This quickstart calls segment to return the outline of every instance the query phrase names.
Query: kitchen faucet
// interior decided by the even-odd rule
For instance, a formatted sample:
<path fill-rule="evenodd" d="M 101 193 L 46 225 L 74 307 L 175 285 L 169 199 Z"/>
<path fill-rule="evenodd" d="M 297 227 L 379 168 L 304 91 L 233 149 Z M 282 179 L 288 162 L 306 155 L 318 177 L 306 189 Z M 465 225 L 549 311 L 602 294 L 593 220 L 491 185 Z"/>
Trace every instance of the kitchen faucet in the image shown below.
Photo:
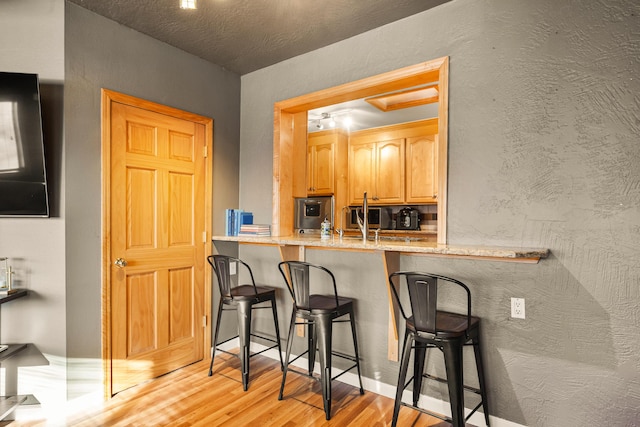
<path fill-rule="evenodd" d="M 348 206 L 343 206 L 340 212 L 340 227 L 336 229 L 336 231 L 339 236 L 341 240 L 344 234 L 343 222 L 345 215 L 345 210 L 348 214 L 349 210 Z"/>
<path fill-rule="evenodd" d="M 365 190 L 363 197 L 363 204 L 362 208 L 363 212 L 363 216 L 362 220 L 356 211 L 356 216 L 357 222 L 362 234 L 363 243 L 367 243 L 369 229 L 368 220 L 368 208 L 367 193 Z"/>

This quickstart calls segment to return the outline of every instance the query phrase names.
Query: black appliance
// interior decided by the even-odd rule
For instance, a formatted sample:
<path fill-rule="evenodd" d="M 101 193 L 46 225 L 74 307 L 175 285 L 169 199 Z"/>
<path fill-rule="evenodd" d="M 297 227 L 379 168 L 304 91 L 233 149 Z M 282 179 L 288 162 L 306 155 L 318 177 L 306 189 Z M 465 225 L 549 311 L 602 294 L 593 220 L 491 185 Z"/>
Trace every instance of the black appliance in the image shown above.
<path fill-rule="evenodd" d="M 26 216 L 33 217 L 48 217 L 49 213 L 41 114 L 40 96 L 38 76 L 34 74 L 0 72 L 0 217 Z"/>
<path fill-rule="evenodd" d="M 400 210 L 397 215 L 396 222 L 396 229 L 401 230 L 420 230 L 420 215 L 418 210 L 414 208 L 406 207 Z"/>
<path fill-rule="evenodd" d="M 392 209 L 384 207 L 368 207 L 368 222 L 370 229 L 392 229 L 391 210 Z M 348 211 L 347 228 L 352 229 L 358 229 L 357 215 L 358 215 L 362 218 L 362 207 L 351 206 Z"/>

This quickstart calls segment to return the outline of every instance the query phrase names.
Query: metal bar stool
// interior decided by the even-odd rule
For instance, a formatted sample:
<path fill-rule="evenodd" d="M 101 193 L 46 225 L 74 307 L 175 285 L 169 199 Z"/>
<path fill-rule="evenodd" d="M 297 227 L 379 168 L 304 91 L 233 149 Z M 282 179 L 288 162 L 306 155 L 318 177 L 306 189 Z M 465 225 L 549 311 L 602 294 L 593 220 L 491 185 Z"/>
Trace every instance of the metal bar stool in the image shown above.
<path fill-rule="evenodd" d="M 264 286 L 256 286 L 253 274 L 249 265 L 237 258 L 223 255 L 212 255 L 207 257 L 207 260 L 212 267 L 216 275 L 221 295 L 219 304 L 213 345 L 214 349 L 209 370 L 209 376 L 213 375 L 213 367 L 216 350 L 239 357 L 241 363 L 243 390 L 247 391 L 249 380 L 249 361 L 251 357 L 277 347 L 282 368 L 282 356 L 276 306 L 275 288 Z M 252 309 L 270 308 L 268 306 L 256 307 L 256 304 L 269 302 L 273 315 L 276 339 L 257 334 L 251 333 Z M 221 323 L 222 311 L 234 310 L 237 312 L 238 334 L 222 342 L 217 342 Z M 250 349 L 251 335 L 273 343 L 270 347 L 258 352 L 251 354 Z M 239 354 L 232 353 L 217 347 L 235 338 L 239 338 L 240 349 Z M 238 285 L 239 279 L 233 280 L 231 276 L 239 277 L 240 272 L 238 267 L 243 265 L 250 276 L 251 284 Z M 231 263 L 236 265 L 235 274 L 231 274 Z M 233 308 L 224 308 L 228 306 Z"/>
<path fill-rule="evenodd" d="M 405 320 L 405 335 L 392 421 L 392 426 L 396 426 L 401 404 L 452 423 L 453 427 L 464 427 L 466 420 L 482 406 L 486 423 L 489 427 L 486 388 L 479 334 L 480 319 L 471 315 L 471 295 L 467 286 L 458 280 L 439 275 L 419 272 L 395 272 L 388 277 L 393 296 Z M 452 418 L 417 407 L 423 378 L 436 380 L 448 384 Z M 444 285 L 456 285 L 465 291 L 467 311 L 464 315 L 438 310 L 438 287 Z M 463 349 L 464 345 L 473 345 L 479 384 L 479 388 L 465 386 L 463 379 Z M 443 351 L 447 380 L 424 373 L 426 351 L 430 348 L 437 348 Z M 464 390 L 473 392 L 480 395 L 480 403 L 464 418 Z M 412 312 L 406 313 L 393 282 L 397 276 L 398 289 L 405 283 Z M 413 399 L 412 406 L 401 401 L 403 391 L 413 380 Z M 405 384 L 410 355 L 412 348 L 414 352 L 413 377 Z"/>
<path fill-rule="evenodd" d="M 327 421 L 331 418 L 331 381 L 354 368 L 357 368 L 360 387 L 360 394 L 364 394 L 360 372 L 359 357 L 354 316 L 353 299 L 338 296 L 335 277 L 329 270 L 321 266 L 299 261 L 286 261 L 279 263 L 279 268 L 293 299 L 293 307 L 287 343 L 285 361 L 282 380 L 278 399 L 282 401 L 288 366 L 303 355 L 308 354 L 308 376 L 313 377 L 316 349 L 318 350 L 320 366 L 320 380 L 322 387 L 324 408 Z M 343 354 L 332 350 L 332 333 L 333 323 L 350 322 L 354 348 L 354 356 Z M 308 349 L 290 361 L 290 356 L 296 325 L 308 325 Z M 329 295 L 311 294 L 310 277 L 310 270 L 315 270 L 331 280 L 333 293 Z M 332 355 L 353 361 L 353 365 L 335 377 L 331 378 Z M 314 283 L 326 282 L 320 277 L 314 277 Z M 346 315 L 350 316 L 348 320 L 337 320 Z M 296 324 L 296 318 L 303 321 Z"/>

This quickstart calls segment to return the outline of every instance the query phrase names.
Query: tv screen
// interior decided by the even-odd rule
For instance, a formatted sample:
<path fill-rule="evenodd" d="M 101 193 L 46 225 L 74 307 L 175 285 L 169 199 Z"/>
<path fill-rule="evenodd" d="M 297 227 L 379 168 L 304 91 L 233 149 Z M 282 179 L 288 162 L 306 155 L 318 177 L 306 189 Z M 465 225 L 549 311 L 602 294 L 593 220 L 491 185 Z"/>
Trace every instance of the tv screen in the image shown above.
<path fill-rule="evenodd" d="M 49 210 L 42 127 L 39 82 L 37 74 L 0 72 L 0 217 L 49 217 Z"/>

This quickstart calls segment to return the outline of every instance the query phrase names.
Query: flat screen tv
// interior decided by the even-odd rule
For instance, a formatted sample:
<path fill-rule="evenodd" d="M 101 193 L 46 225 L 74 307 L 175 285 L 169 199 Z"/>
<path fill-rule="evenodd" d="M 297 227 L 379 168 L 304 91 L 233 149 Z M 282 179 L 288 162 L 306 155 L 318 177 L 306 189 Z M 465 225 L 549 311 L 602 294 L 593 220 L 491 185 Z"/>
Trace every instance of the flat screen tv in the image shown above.
<path fill-rule="evenodd" d="M 41 114 L 39 83 L 38 74 L 0 72 L 0 217 L 49 217 L 49 209 Z"/>

